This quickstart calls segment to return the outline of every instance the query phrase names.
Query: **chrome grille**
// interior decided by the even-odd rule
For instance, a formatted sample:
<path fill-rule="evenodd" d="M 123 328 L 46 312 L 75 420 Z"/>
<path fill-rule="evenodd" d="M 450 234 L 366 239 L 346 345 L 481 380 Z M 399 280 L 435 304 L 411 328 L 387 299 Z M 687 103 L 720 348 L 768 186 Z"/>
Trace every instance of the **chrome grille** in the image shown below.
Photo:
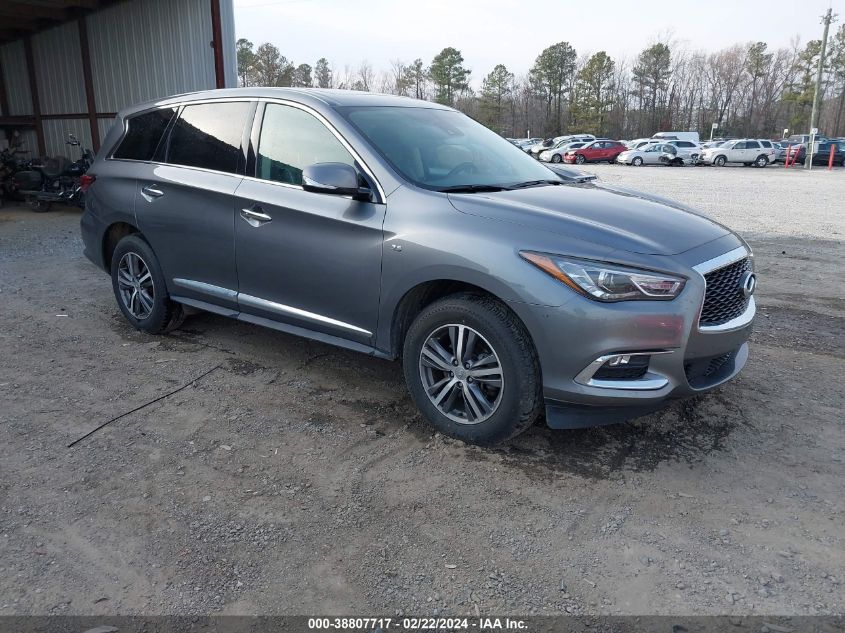
<path fill-rule="evenodd" d="M 750 261 L 747 257 L 728 265 L 714 270 L 704 275 L 706 283 L 705 297 L 699 321 L 700 326 L 715 326 L 723 324 L 743 314 L 747 309 L 749 300 L 743 293 L 740 281 L 745 272 L 751 269 Z"/>

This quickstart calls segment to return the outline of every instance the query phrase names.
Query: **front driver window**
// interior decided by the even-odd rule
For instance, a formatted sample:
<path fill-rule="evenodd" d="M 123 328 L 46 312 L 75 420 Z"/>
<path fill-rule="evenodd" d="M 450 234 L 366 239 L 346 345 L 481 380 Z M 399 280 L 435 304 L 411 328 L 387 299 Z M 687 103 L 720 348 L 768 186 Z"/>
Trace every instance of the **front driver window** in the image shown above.
<path fill-rule="evenodd" d="M 266 180 L 300 186 L 302 185 L 302 171 L 304 167 L 319 163 L 337 162 L 354 166 L 354 159 L 339 140 L 324 124 L 311 114 L 299 108 L 279 104 L 267 103 L 263 119 L 257 155 L 257 177 Z"/>

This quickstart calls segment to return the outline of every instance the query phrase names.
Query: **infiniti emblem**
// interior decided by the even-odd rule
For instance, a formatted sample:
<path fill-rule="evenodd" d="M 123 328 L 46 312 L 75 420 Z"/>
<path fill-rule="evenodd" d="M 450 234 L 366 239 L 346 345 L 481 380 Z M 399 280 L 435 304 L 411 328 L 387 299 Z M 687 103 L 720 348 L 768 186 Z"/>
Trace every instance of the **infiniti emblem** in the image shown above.
<path fill-rule="evenodd" d="M 746 271 L 740 279 L 740 286 L 742 293 L 745 298 L 749 298 L 754 293 L 756 286 L 756 277 L 754 272 Z"/>

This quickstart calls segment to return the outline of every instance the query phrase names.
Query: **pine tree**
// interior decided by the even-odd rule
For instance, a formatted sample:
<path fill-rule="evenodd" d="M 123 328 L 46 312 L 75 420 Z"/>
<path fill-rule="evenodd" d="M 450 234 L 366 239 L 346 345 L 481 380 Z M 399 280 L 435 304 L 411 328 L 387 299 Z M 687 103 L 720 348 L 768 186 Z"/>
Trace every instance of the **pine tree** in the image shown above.
<path fill-rule="evenodd" d="M 463 67 L 463 58 L 459 50 L 451 47 L 446 47 L 433 59 L 429 70 L 429 74 L 435 87 L 435 100 L 439 103 L 453 107 L 457 93 L 468 88 L 468 78 L 471 72 Z"/>

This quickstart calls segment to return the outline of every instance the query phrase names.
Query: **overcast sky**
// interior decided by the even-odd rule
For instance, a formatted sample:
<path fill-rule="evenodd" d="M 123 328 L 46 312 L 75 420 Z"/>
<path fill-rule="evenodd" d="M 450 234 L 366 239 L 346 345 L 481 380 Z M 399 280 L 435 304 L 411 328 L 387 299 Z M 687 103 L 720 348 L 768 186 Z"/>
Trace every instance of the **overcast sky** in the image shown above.
<path fill-rule="evenodd" d="M 460 49 L 471 71 L 474 86 L 499 62 L 518 74 L 527 72 L 542 49 L 559 41 L 569 41 L 580 54 L 606 50 L 613 58 L 634 58 L 641 49 L 667 35 L 685 48 L 714 50 L 740 42 L 766 41 L 771 49 L 789 45 L 792 39 L 799 36 L 802 43 L 822 36 L 821 16 L 831 4 L 831 0 L 645 0 L 594 0 L 587 2 L 568 0 L 299 0 L 234 0 L 236 35 L 251 40 L 256 46 L 266 41 L 273 42 L 290 61 L 313 64 L 323 56 L 337 69 L 366 60 L 377 70 L 387 69 L 392 58 L 408 62 L 420 56 L 427 64 L 446 45 Z M 845 0 L 833 0 L 833 10 L 845 18 Z"/>

